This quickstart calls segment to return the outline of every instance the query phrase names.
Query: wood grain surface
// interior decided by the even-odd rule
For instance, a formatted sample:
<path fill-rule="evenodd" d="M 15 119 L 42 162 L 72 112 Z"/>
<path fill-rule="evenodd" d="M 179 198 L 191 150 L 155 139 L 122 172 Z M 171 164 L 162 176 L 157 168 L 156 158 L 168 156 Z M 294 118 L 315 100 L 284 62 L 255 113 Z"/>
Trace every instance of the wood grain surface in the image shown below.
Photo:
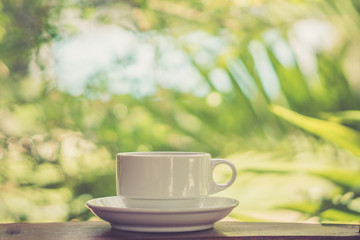
<path fill-rule="evenodd" d="M 98 221 L 94 222 L 74 222 L 52 223 L 22 223 L 0 224 L 0 240 L 14 239 L 37 240 L 55 239 L 60 240 L 65 239 L 69 240 L 76 239 L 82 239 L 86 240 L 91 239 L 103 240 L 120 239 L 251 239 L 255 240 L 262 239 L 356 239 L 360 240 L 359 226 L 333 226 L 316 224 L 294 223 L 264 223 L 242 222 L 218 222 L 213 229 L 193 232 L 179 233 L 144 233 L 121 231 L 111 229 L 109 224 L 105 222 Z"/>

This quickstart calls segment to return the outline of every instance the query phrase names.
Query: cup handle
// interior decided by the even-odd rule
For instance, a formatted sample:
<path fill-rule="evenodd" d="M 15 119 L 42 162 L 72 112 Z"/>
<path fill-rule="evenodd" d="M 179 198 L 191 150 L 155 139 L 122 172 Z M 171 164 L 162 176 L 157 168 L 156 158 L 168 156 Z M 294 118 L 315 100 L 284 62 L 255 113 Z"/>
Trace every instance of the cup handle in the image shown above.
<path fill-rule="evenodd" d="M 223 190 L 227 188 L 234 183 L 237 173 L 235 166 L 230 161 L 223 159 L 211 159 L 210 164 L 211 162 L 211 178 L 210 185 L 209 194 L 215 193 Z M 232 171 L 232 175 L 230 180 L 227 183 L 223 184 L 219 184 L 214 181 L 213 176 L 212 174 L 216 166 L 221 164 L 224 164 L 229 166 L 230 167 Z"/>

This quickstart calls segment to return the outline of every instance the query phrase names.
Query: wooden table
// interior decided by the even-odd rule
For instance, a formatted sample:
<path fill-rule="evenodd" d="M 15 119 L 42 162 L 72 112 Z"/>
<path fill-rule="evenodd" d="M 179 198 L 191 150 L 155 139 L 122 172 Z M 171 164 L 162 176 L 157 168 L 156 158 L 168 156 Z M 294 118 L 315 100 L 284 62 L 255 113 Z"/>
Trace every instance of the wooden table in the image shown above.
<path fill-rule="evenodd" d="M 216 223 L 214 229 L 194 232 L 180 233 L 143 233 L 120 231 L 111 229 L 109 223 L 97 221 L 95 222 L 76 222 L 54 223 L 22 223 L 0 224 L 0 240 L 17 239 L 43 240 L 50 239 L 54 239 L 59 240 L 63 239 L 70 240 L 74 239 L 79 240 L 83 239 L 87 240 L 92 239 L 104 240 L 119 239 L 250 239 L 254 240 L 263 239 L 351 239 L 356 239 L 360 240 L 359 226 L 333 226 L 316 224 L 294 223 L 263 223 L 241 222 L 220 222 Z"/>

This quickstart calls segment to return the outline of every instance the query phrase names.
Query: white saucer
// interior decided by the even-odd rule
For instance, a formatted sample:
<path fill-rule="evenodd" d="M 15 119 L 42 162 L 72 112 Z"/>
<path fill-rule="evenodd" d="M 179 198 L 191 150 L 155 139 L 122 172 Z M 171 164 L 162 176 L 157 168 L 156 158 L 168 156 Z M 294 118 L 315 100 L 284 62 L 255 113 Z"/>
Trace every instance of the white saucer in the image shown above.
<path fill-rule="evenodd" d="M 113 196 L 111 197 L 98 198 L 87 201 L 86 205 L 95 215 L 111 224 L 112 228 L 120 230 L 144 232 L 179 232 L 203 230 L 212 228 L 215 223 L 228 215 L 234 207 L 236 207 L 239 203 L 237 200 L 228 198 L 218 197 L 209 197 L 199 199 L 193 208 L 187 204 L 182 205 L 182 200 L 171 200 L 177 202 L 177 207 L 166 208 L 132 207 L 126 206 L 122 198 L 118 196 Z"/>

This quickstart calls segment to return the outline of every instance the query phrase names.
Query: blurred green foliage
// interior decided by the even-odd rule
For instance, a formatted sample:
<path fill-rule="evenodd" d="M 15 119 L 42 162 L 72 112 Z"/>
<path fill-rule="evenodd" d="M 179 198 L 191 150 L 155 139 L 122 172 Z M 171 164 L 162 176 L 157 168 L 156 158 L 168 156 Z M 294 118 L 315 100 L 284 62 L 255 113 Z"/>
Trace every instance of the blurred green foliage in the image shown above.
<path fill-rule="evenodd" d="M 212 156 L 228 158 L 237 165 L 239 176 L 234 185 L 219 194 L 240 199 L 240 206 L 233 211 L 232 216 L 241 220 L 336 221 L 354 222 L 360 218 L 359 139 L 360 81 L 359 76 L 360 4 L 356 1 L 315 1 L 169 1 L 161 0 L 139 1 L 45 1 L 1 0 L 0 7 L 0 222 L 88 220 L 93 215 L 83 205 L 90 198 L 115 195 L 115 156 L 117 152 L 158 150 L 195 151 L 211 152 Z M 187 63 L 191 65 L 207 92 L 203 95 L 180 90 L 196 78 L 190 75 L 173 88 L 158 80 L 159 76 L 131 80 L 136 89 L 155 78 L 155 92 L 140 97 L 130 92 L 121 94 L 111 93 L 110 78 L 105 68 L 90 77 L 80 93 L 74 94 L 68 89 L 61 89 L 59 62 L 54 52 L 57 46 L 65 43 L 96 27 L 107 29 L 107 25 L 131 31 L 139 39 L 146 39 L 156 51 L 154 67 L 163 65 L 170 68 L 167 64 L 178 59 L 161 59 L 172 47 L 182 53 Z M 114 59 L 114 68 L 125 71 L 137 57 L 130 56 L 125 59 Z M 165 47 L 157 40 L 156 35 L 169 39 L 172 44 Z M 227 177 L 226 169 L 213 176 L 220 180 Z M 192 35 L 198 41 L 189 41 L 186 36 Z M 126 80 L 119 78 L 118 82 L 122 87 Z M 215 43 L 215 47 L 208 47 L 208 41 Z M 76 65 L 70 74 L 76 76 Z M 75 56 L 84 53 L 75 49 Z"/>

